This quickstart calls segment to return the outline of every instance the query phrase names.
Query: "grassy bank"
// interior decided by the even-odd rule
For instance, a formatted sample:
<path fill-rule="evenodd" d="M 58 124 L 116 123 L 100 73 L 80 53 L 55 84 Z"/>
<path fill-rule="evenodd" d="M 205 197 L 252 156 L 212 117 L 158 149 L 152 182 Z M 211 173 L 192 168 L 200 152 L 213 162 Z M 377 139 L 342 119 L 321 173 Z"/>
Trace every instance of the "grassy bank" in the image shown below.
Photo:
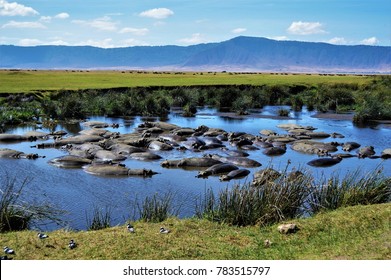
<path fill-rule="evenodd" d="M 77 259 L 81 260 L 114 259 L 292 259 L 391 259 L 391 203 L 366 206 L 360 206 L 348 207 L 325 213 L 321 213 L 309 218 L 291 220 L 301 228 L 296 234 L 282 235 L 277 230 L 277 225 L 262 227 L 257 226 L 241 227 L 235 227 L 208 221 L 204 219 L 186 219 L 182 220 L 171 218 L 161 223 L 134 222 L 136 233 L 130 234 L 124 225 L 96 231 L 84 231 L 76 232 L 61 230 L 49 233 L 50 237 L 43 241 L 38 239 L 35 232 L 31 231 L 9 232 L 0 235 L 1 245 L 13 248 L 16 252 L 14 259 L 25 260 L 48 259 Z M 172 232 L 166 235 L 159 234 L 160 225 L 170 228 Z M 70 239 L 74 239 L 79 245 L 71 251 L 67 246 Z M 272 243 L 270 247 L 265 247 L 264 242 L 268 238 Z"/>
<path fill-rule="evenodd" d="M 352 83 L 361 85 L 366 84 L 373 80 L 374 76 L 340 75 L 300 74 L 288 74 L 254 73 L 248 74 L 244 73 L 200 72 L 165 72 L 121 71 L 8 71 L 4 70 L 0 72 L 0 93 L 28 93 L 38 91 L 72 90 L 89 89 L 102 89 L 128 87 L 173 86 L 222 85 L 295 85 L 300 84 L 310 86 L 318 84 Z"/>

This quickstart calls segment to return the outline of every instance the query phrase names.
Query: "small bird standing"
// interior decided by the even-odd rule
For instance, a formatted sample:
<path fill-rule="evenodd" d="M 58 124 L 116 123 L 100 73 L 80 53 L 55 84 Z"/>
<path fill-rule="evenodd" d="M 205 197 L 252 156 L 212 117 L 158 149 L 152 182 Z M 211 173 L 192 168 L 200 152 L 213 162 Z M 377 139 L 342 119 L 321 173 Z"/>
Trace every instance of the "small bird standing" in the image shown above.
<path fill-rule="evenodd" d="M 131 233 L 135 233 L 135 229 L 134 228 L 131 224 L 127 224 L 127 230 Z"/>
<path fill-rule="evenodd" d="M 160 233 L 165 234 L 171 233 L 170 232 L 170 230 L 166 229 L 163 227 L 160 228 Z"/>
<path fill-rule="evenodd" d="M 71 239 L 68 245 L 69 248 L 72 249 L 76 248 L 76 244 L 73 239 Z"/>
<path fill-rule="evenodd" d="M 9 254 L 15 254 L 14 250 L 6 246 L 3 248 L 4 253 Z"/>
<path fill-rule="evenodd" d="M 38 238 L 42 240 L 43 239 L 45 239 L 49 237 L 48 235 L 41 233 L 39 233 L 37 234 Z"/>

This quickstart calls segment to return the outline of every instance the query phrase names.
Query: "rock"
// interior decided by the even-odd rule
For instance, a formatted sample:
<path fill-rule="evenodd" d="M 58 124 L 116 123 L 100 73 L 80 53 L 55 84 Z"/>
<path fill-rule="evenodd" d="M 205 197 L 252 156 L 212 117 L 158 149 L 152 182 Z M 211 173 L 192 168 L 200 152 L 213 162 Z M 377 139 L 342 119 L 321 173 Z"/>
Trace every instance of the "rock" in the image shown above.
<path fill-rule="evenodd" d="M 282 234 L 288 234 L 297 232 L 299 229 L 297 225 L 295 224 L 283 224 L 278 226 L 278 231 Z"/>

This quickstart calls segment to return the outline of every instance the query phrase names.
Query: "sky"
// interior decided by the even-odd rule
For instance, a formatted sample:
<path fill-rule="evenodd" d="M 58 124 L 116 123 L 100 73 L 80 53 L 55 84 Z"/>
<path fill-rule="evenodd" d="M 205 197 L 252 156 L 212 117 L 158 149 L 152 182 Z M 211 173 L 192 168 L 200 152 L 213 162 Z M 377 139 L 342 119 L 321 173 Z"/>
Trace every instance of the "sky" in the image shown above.
<path fill-rule="evenodd" d="M 356 45 L 360 44 L 384 46 L 391 46 L 391 0 L 385 0 L 230 0 L 94 0 L 0 0 L 0 44 L 25 46 L 46 45 L 88 45 L 105 48 L 134 46 L 189 45 L 204 43 L 225 41 L 238 36 L 264 37 L 279 40 L 290 40 L 312 42 L 323 42 L 342 45 Z"/>

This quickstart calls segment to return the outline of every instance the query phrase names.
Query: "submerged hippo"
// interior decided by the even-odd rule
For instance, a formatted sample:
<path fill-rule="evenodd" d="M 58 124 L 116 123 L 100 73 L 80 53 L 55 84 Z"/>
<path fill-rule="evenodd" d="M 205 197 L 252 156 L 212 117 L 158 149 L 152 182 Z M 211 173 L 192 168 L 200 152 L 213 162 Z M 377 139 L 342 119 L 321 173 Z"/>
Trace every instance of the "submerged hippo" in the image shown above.
<path fill-rule="evenodd" d="M 358 150 L 357 151 L 358 157 L 361 158 L 371 157 L 375 155 L 375 151 L 373 146 L 365 146 L 367 147 L 363 147 Z"/>
<path fill-rule="evenodd" d="M 159 173 L 153 171 L 149 169 L 130 169 L 122 165 L 103 164 L 100 164 L 96 165 L 91 165 L 87 166 L 84 170 L 86 172 L 94 175 L 109 176 L 141 176 L 146 177 L 154 175 Z"/>
<path fill-rule="evenodd" d="M 386 148 L 388 149 L 383 150 L 381 154 L 381 158 L 383 159 L 387 159 L 391 158 L 391 148 Z"/>
<path fill-rule="evenodd" d="M 224 173 L 228 173 L 234 170 L 240 169 L 238 167 L 232 164 L 228 163 L 219 163 L 221 164 L 216 164 L 210 167 L 203 171 L 200 171 L 196 177 L 200 178 L 207 177 L 211 175 L 215 175 Z"/>
<path fill-rule="evenodd" d="M 270 147 L 265 149 L 261 152 L 264 154 L 268 156 L 277 156 L 282 155 L 286 153 L 286 149 L 281 147 Z"/>
<path fill-rule="evenodd" d="M 54 158 L 48 161 L 48 163 L 54 166 L 62 168 L 80 168 L 84 166 L 92 163 L 92 160 L 87 158 L 73 155 L 67 155 L 55 158 Z"/>
<path fill-rule="evenodd" d="M 320 142 L 309 140 L 299 140 L 292 143 L 291 148 L 296 151 L 299 152 L 312 154 L 325 155 L 329 154 L 331 152 L 335 152 L 338 150 L 336 146 L 332 143 L 328 143 Z"/>
<path fill-rule="evenodd" d="M 166 160 L 161 163 L 162 168 L 163 167 L 210 167 L 216 164 L 221 163 L 220 161 L 212 158 L 207 157 L 199 158 L 194 157 L 192 158 L 185 158 L 177 160 Z"/>
<path fill-rule="evenodd" d="M 361 146 L 359 143 L 353 142 L 347 142 L 343 144 L 342 149 L 343 151 L 347 151 L 348 152 L 358 148 Z"/>
<path fill-rule="evenodd" d="M 0 158 L 6 158 L 23 159 L 21 158 L 28 159 L 36 159 L 41 156 L 37 155 L 39 154 L 35 154 L 29 153 L 31 154 L 26 154 L 23 152 L 11 149 L 5 148 L 0 148 Z"/>
<path fill-rule="evenodd" d="M 14 142 L 31 141 L 36 141 L 37 139 L 38 138 L 34 136 L 22 135 L 14 134 L 0 133 L 0 142 Z"/>
<path fill-rule="evenodd" d="M 129 155 L 129 159 L 130 158 L 138 160 L 156 160 L 161 159 L 161 156 L 150 152 L 137 152 Z"/>
<path fill-rule="evenodd" d="M 262 165 L 262 164 L 255 160 L 247 158 L 248 157 L 241 157 L 231 156 L 225 157 L 215 154 L 211 154 L 213 155 L 205 155 L 205 157 L 210 157 L 214 159 L 218 160 L 223 163 L 229 163 L 241 166 L 248 167 L 258 167 Z"/>
<path fill-rule="evenodd" d="M 172 146 L 161 141 L 160 141 L 155 140 L 148 144 L 148 149 L 152 150 L 156 150 L 156 151 L 160 150 L 169 151 L 167 150 L 172 150 L 173 148 Z"/>
<path fill-rule="evenodd" d="M 245 177 L 250 173 L 250 171 L 246 169 L 236 169 L 238 170 L 234 170 L 225 175 L 221 175 L 219 178 L 220 181 L 228 181 L 233 179 L 237 179 Z"/>
<path fill-rule="evenodd" d="M 115 153 L 111 151 L 103 150 L 98 150 L 95 154 L 95 159 L 98 159 L 104 161 L 121 161 L 126 160 L 126 156 Z"/>
<path fill-rule="evenodd" d="M 97 142 L 102 140 L 104 138 L 98 135 L 78 135 L 76 136 L 72 136 L 67 138 L 61 139 L 57 141 L 56 142 L 57 145 L 76 144 L 83 144 L 89 142 Z"/>
<path fill-rule="evenodd" d="M 311 166 L 318 167 L 327 167 L 332 166 L 336 164 L 337 164 L 342 161 L 342 157 L 340 157 L 336 156 L 338 157 L 321 158 L 315 159 L 308 162 L 307 164 Z"/>

